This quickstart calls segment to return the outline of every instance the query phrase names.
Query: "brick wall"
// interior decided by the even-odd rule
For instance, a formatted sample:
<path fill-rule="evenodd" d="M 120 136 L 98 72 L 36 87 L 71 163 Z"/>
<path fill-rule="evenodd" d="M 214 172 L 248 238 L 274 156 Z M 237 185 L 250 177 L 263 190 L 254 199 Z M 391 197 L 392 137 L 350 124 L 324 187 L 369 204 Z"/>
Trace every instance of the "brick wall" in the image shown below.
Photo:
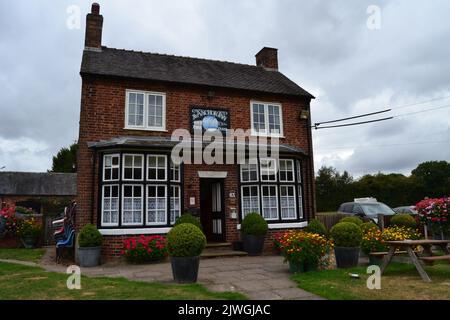
<path fill-rule="evenodd" d="M 97 222 L 98 172 L 99 156 L 87 147 L 87 142 L 128 135 L 137 136 L 170 136 L 172 131 L 179 128 L 190 128 L 190 105 L 228 108 L 230 113 L 230 128 L 250 129 L 250 100 L 278 102 L 282 104 L 284 136 L 279 142 L 301 147 L 309 156 L 304 158 L 302 162 L 305 204 L 304 213 L 308 219 L 314 215 L 313 172 L 310 125 L 309 121 L 299 120 L 299 112 L 304 109 L 309 110 L 309 99 L 276 95 L 253 93 L 246 91 L 204 88 L 196 86 L 158 83 L 154 82 L 127 80 L 102 77 L 83 76 L 81 102 L 78 157 L 77 214 L 77 229 L 89 222 Z M 124 129 L 125 121 L 125 89 L 166 92 L 166 132 L 155 132 Z M 230 218 L 229 207 L 238 207 L 238 181 L 236 165 L 186 165 L 184 173 L 184 205 L 188 207 L 190 197 L 196 197 L 196 208 L 200 203 L 200 185 L 197 171 L 202 170 L 228 171 L 228 176 L 225 181 L 226 231 L 228 241 L 237 240 L 239 235 L 236 227 L 237 221 Z M 115 255 L 121 246 L 124 237 L 109 237 L 105 238 L 105 253 Z M 207 95 L 209 90 L 215 90 L 215 97 L 208 100 Z M 234 200 L 227 197 L 230 191 L 234 191 L 237 196 Z"/>

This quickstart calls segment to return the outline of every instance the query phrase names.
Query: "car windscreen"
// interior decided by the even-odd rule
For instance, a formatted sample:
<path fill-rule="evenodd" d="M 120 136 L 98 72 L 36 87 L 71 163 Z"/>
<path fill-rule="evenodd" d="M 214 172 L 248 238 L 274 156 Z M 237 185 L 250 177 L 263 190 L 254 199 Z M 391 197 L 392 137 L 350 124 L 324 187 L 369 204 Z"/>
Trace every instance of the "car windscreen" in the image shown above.
<path fill-rule="evenodd" d="M 380 203 L 373 203 L 369 204 L 359 204 L 362 208 L 366 215 L 374 215 L 381 214 L 392 215 L 396 213 L 391 209 L 391 208 L 384 204 Z"/>

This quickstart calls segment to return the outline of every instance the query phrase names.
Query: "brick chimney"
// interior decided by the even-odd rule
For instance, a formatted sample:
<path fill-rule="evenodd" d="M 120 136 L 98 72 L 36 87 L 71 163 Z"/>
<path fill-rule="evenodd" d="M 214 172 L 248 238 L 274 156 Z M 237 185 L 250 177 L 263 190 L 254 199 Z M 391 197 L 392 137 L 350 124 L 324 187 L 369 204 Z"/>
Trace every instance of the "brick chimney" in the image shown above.
<path fill-rule="evenodd" d="M 85 45 L 85 49 L 101 50 L 102 31 L 103 21 L 103 17 L 100 13 L 100 5 L 97 3 L 93 3 L 91 9 L 91 13 L 87 14 L 86 21 Z"/>
<path fill-rule="evenodd" d="M 274 48 L 264 47 L 255 55 L 256 59 L 256 64 L 257 66 L 261 66 L 265 68 L 274 70 L 278 70 L 278 60 L 277 53 L 278 49 Z"/>

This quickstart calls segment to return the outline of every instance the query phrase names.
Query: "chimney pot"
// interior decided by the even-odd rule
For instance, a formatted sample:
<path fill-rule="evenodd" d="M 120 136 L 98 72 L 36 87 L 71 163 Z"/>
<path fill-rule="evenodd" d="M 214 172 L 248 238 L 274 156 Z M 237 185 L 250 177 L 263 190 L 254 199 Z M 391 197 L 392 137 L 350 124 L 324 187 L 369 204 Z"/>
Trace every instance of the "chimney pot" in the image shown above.
<path fill-rule="evenodd" d="M 266 47 L 264 47 L 255 55 L 256 59 L 256 64 L 257 66 L 261 66 L 265 68 L 274 70 L 278 70 L 278 60 L 277 53 L 278 49 L 274 48 Z"/>
<path fill-rule="evenodd" d="M 101 14 L 100 13 L 100 5 L 97 3 L 93 3 L 91 7 L 91 13 L 97 15 Z"/>

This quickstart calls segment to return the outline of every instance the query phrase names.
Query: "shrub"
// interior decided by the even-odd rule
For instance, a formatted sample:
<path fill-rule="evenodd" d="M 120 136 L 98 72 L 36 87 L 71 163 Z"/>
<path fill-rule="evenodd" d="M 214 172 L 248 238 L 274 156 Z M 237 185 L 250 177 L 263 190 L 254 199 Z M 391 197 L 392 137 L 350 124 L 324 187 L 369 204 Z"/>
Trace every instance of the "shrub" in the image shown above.
<path fill-rule="evenodd" d="M 14 236 L 17 234 L 18 228 L 20 224 L 20 220 L 16 218 L 15 212 L 15 208 L 13 207 L 5 207 L 0 211 L 0 215 L 4 221 L 5 227 L 4 233 L 6 233 L 10 236 Z"/>
<path fill-rule="evenodd" d="M 157 235 L 151 236 L 146 236 L 142 235 L 138 238 L 129 238 L 124 240 L 123 242 L 124 250 L 123 248 L 123 254 L 129 262 L 139 263 L 153 261 L 157 261 L 162 259 L 167 256 L 167 252 L 166 241 L 165 237 Z"/>
<path fill-rule="evenodd" d="M 278 238 L 278 246 L 282 254 L 286 261 L 295 262 L 305 262 L 315 264 L 317 264 L 323 257 L 333 246 L 332 242 L 324 237 L 316 233 L 311 233 L 303 231 L 291 231 L 293 230 L 282 233 Z"/>
<path fill-rule="evenodd" d="M 20 237 L 32 237 L 37 238 L 41 235 L 42 231 L 42 226 L 33 218 L 29 220 L 20 220 L 20 222 L 18 222 L 17 233 Z"/>
<path fill-rule="evenodd" d="M 350 217 L 345 217 L 340 220 L 339 222 L 346 222 L 353 223 L 360 227 L 363 223 L 362 219 L 356 216 L 348 216 Z"/>
<path fill-rule="evenodd" d="M 415 220 L 411 215 L 407 214 L 396 214 L 391 218 L 390 223 L 392 226 L 396 226 L 410 228 L 416 228 L 417 225 Z"/>
<path fill-rule="evenodd" d="M 196 226 L 201 230 L 203 230 L 202 227 L 201 223 L 199 218 L 187 213 L 183 214 L 177 218 L 175 223 L 174 226 L 176 226 L 183 223 L 190 223 Z"/>
<path fill-rule="evenodd" d="M 88 224 L 83 227 L 78 236 L 78 242 L 80 247 L 97 247 L 102 245 L 102 236 L 95 226 L 91 224 Z"/>
<path fill-rule="evenodd" d="M 313 233 L 318 234 L 322 236 L 326 236 L 327 232 L 327 230 L 323 223 L 317 219 L 312 219 L 314 220 L 311 220 L 306 228 L 306 231 L 310 233 Z"/>
<path fill-rule="evenodd" d="M 364 234 L 372 230 L 379 230 L 379 226 L 374 223 L 370 221 L 371 222 L 366 222 L 364 223 L 360 226 L 363 233 Z"/>
<path fill-rule="evenodd" d="M 350 222 L 340 222 L 333 226 L 330 233 L 335 245 L 341 247 L 357 247 L 361 244 L 362 236 L 361 228 L 354 223 Z"/>
<path fill-rule="evenodd" d="M 268 230 L 268 225 L 264 218 L 258 213 L 250 213 L 245 216 L 245 217 L 242 222 L 241 227 L 242 232 L 247 235 L 262 236 L 266 234 Z"/>
<path fill-rule="evenodd" d="M 173 227 L 169 232 L 167 236 L 167 244 L 168 252 L 170 256 L 179 257 L 190 257 L 199 256 L 206 244 L 206 238 L 202 231 L 196 226 L 190 223 L 183 223 Z"/>

